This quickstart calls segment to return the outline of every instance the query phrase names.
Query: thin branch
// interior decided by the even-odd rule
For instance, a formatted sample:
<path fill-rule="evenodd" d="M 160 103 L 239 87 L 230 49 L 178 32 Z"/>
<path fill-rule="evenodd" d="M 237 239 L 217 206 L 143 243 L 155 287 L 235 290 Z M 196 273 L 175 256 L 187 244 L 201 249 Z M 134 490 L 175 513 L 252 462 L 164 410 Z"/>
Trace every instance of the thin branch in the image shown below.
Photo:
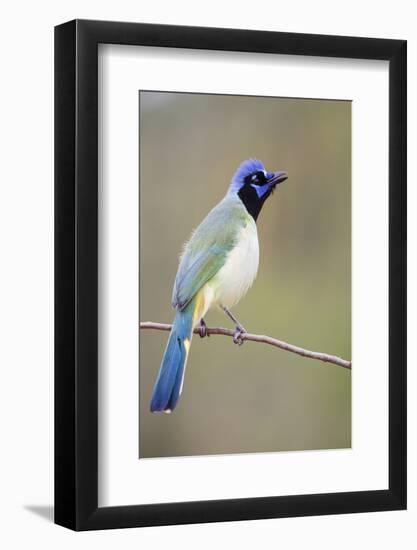
<path fill-rule="evenodd" d="M 299 355 L 305 357 L 326 362 L 331 363 L 350 370 L 351 368 L 351 362 L 334 355 L 318 352 L 308 350 L 265 335 L 258 335 L 245 332 L 241 334 L 240 338 L 244 341 L 246 340 L 260 343 L 264 343 Z M 140 322 L 140 328 L 143 329 L 165 331 L 170 331 L 173 325 L 151 322 Z M 234 336 L 234 330 L 218 327 L 207 327 L 206 330 L 208 336 L 213 335 L 220 335 L 232 337 Z M 194 334 L 200 334 L 198 327 L 194 329 Z"/>

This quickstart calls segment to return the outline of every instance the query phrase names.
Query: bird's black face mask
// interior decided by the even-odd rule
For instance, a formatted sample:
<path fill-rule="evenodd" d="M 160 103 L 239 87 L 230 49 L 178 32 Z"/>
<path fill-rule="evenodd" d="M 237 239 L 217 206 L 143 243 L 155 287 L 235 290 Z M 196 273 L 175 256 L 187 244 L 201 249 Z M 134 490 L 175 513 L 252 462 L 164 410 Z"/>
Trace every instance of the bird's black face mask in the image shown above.
<path fill-rule="evenodd" d="M 241 187 L 238 192 L 238 195 L 248 211 L 256 221 L 262 207 L 267 198 L 272 194 L 277 184 L 278 184 L 286 180 L 288 176 L 286 172 L 268 172 L 259 170 L 246 176 Z"/>

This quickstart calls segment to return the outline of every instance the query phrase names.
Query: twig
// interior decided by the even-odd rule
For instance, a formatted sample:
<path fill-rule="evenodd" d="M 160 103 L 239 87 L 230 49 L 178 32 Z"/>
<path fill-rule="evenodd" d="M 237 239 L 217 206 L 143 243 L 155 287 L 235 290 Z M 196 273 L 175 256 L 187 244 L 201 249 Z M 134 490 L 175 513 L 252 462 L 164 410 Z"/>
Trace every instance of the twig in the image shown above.
<path fill-rule="evenodd" d="M 248 333 L 242 333 L 240 337 L 244 342 L 244 340 L 263 343 L 297 354 L 301 356 L 334 364 L 347 369 L 351 370 L 351 362 L 334 355 L 318 352 L 308 350 L 265 335 L 259 335 Z M 140 322 L 140 328 L 142 329 L 166 331 L 170 331 L 173 325 L 151 322 Z M 232 330 L 220 327 L 206 327 L 207 335 L 220 335 L 232 337 L 234 336 L 234 331 Z M 199 334 L 199 329 L 198 327 L 194 329 L 194 334 Z"/>

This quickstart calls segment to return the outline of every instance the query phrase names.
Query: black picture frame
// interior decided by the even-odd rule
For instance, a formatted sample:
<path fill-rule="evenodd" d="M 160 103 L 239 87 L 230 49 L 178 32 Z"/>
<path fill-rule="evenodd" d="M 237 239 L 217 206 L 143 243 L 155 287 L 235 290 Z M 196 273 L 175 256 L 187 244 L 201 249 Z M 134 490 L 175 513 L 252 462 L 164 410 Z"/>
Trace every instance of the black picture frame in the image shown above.
<path fill-rule="evenodd" d="M 85 530 L 302 516 L 406 509 L 406 40 L 396 40 L 210 28 L 204 28 L 98 21 L 74 20 L 55 27 L 55 523 L 76 530 Z M 389 60 L 389 488 L 385 490 L 238 499 L 110 507 L 98 507 L 98 284 L 98 43 L 167 47 L 381 60 Z"/>

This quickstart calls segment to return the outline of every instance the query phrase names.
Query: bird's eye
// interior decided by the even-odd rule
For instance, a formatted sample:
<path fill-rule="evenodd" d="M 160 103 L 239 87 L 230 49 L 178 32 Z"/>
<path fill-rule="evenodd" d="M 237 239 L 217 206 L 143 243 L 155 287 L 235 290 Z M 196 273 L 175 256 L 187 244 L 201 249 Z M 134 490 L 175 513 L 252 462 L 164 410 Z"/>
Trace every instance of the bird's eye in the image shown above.
<path fill-rule="evenodd" d="M 261 185 L 267 181 L 266 178 L 265 171 L 259 171 L 257 175 L 258 175 L 258 180 Z"/>
<path fill-rule="evenodd" d="M 252 174 L 251 180 L 253 183 L 257 182 L 258 178 L 256 174 L 254 174 L 253 176 Z"/>

